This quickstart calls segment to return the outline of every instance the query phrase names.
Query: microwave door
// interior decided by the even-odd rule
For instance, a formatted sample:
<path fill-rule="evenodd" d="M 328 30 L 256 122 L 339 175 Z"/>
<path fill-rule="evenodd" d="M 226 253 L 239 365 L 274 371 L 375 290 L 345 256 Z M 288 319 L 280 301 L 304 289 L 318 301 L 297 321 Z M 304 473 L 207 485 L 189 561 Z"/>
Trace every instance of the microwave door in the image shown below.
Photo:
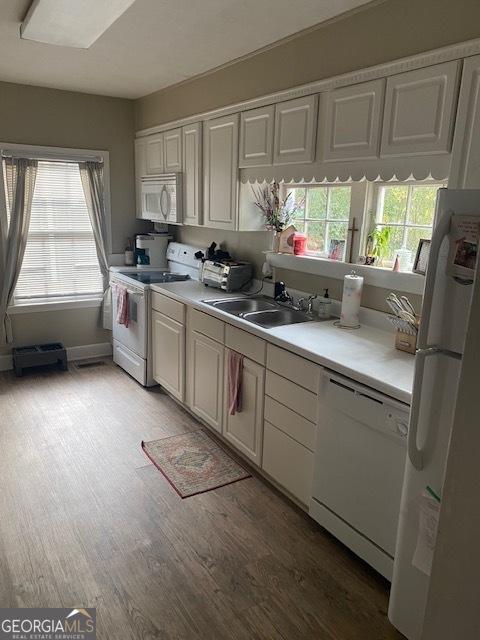
<path fill-rule="evenodd" d="M 165 186 L 153 185 L 147 185 L 149 184 L 143 186 L 143 196 L 142 217 L 148 220 L 152 220 L 160 222 L 165 222 L 166 220 L 164 209 L 167 205 L 162 200 Z"/>

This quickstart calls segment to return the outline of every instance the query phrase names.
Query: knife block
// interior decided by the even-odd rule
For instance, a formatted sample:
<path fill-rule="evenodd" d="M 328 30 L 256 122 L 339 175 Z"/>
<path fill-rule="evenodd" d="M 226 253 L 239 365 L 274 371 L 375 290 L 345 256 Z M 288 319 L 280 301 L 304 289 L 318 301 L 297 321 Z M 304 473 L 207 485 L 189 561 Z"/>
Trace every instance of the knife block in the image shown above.
<path fill-rule="evenodd" d="M 397 349 L 414 355 L 416 352 L 417 342 L 417 338 L 418 334 L 408 333 L 398 330 L 395 333 L 395 348 Z"/>

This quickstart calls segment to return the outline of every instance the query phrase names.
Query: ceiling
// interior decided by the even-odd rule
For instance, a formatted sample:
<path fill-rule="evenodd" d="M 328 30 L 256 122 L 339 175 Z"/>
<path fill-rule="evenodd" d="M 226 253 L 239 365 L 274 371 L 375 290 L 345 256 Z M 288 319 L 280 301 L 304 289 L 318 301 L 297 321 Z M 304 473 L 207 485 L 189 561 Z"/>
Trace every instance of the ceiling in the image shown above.
<path fill-rule="evenodd" d="M 271 44 L 276 41 L 368 2 L 369 0 L 237 0 L 205 0 L 195 3 L 190 0 L 138 0 L 88 49 L 73 49 L 19 39 L 19 27 L 32 0 L 9 0 L 0 4 L 0 80 L 4 81 L 128 98 L 136 98 L 202 73 Z"/>

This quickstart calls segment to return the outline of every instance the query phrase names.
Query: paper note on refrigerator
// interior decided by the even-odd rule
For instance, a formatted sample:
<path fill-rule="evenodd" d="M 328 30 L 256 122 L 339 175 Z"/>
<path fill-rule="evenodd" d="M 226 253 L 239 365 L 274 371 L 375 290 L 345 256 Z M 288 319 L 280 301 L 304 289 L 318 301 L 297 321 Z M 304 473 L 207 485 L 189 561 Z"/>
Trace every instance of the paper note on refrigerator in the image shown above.
<path fill-rule="evenodd" d="M 426 575 L 430 575 L 432 564 L 438 526 L 440 507 L 440 501 L 425 490 L 419 498 L 419 524 L 416 548 L 413 557 L 412 564 Z"/>

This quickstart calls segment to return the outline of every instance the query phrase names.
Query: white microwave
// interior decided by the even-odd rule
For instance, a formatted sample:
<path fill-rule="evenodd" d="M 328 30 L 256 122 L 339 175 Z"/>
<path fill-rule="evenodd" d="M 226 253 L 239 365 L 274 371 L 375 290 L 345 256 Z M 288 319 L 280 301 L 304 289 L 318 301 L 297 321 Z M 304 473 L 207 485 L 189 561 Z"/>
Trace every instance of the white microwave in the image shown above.
<path fill-rule="evenodd" d="M 158 223 L 181 224 L 183 220 L 182 173 L 170 173 L 149 177 L 145 177 L 141 178 L 141 219 L 150 220 Z"/>

